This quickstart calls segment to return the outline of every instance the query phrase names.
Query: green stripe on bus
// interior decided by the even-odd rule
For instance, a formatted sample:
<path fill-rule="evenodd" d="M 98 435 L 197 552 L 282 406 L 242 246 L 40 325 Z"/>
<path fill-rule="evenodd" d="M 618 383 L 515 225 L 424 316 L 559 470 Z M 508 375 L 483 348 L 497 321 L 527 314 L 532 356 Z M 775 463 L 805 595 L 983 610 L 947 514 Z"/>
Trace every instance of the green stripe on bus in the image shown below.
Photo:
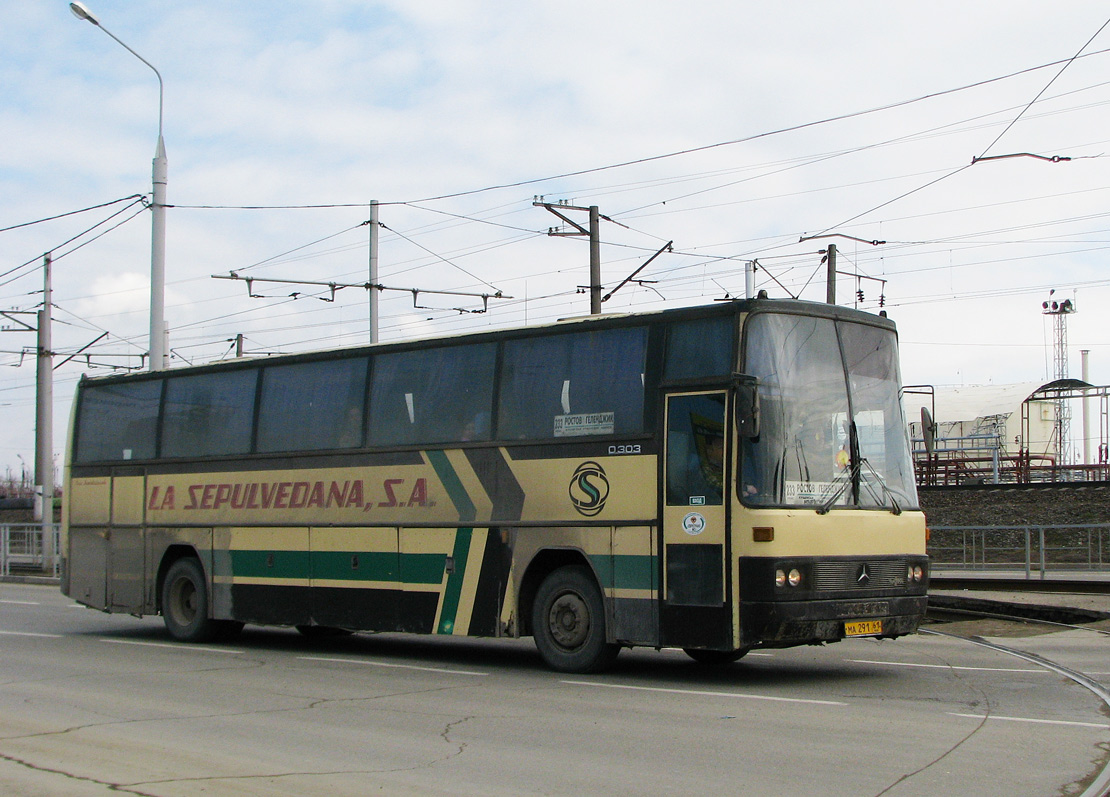
<path fill-rule="evenodd" d="M 362 580 L 408 584 L 437 585 L 442 583 L 446 556 L 441 553 L 408 553 L 399 555 L 395 552 L 318 552 L 312 555 L 307 551 L 255 551 L 235 550 L 230 552 L 233 576 L 245 578 L 298 579 Z"/>
<path fill-rule="evenodd" d="M 231 550 L 232 571 L 236 577 L 262 578 L 308 579 L 310 575 L 310 556 L 308 551 L 263 551 Z"/>
<path fill-rule="evenodd" d="M 312 554 L 312 574 L 314 579 L 387 582 L 396 582 L 399 578 L 399 558 L 396 551 L 386 552 L 349 552 L 321 551 Z"/>
<path fill-rule="evenodd" d="M 468 557 L 473 532 L 472 528 L 459 528 L 456 534 L 452 556 L 454 560 L 454 571 L 449 575 L 444 594 L 439 626 L 437 632 L 441 634 L 449 634 L 453 633 Z"/>
<path fill-rule="evenodd" d="M 654 574 L 655 558 L 648 555 L 597 555 L 589 557 L 597 573 L 602 586 L 606 588 L 648 590 L 654 587 Z"/>
<path fill-rule="evenodd" d="M 404 552 L 401 556 L 401 579 L 404 584 L 442 584 L 446 558 L 444 554 L 440 553 L 417 554 Z"/>
<path fill-rule="evenodd" d="M 429 462 L 432 466 L 447 492 L 458 513 L 460 521 L 465 522 L 473 521 L 476 516 L 476 508 L 466 491 L 444 451 L 440 450 L 429 450 L 425 452 Z"/>

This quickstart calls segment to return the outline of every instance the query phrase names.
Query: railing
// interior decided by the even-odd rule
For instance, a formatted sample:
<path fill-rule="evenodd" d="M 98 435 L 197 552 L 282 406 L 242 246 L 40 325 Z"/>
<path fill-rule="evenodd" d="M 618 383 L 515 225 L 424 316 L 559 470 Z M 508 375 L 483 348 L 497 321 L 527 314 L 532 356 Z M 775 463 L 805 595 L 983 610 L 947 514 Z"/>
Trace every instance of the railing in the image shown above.
<path fill-rule="evenodd" d="M 991 455 L 976 456 L 966 452 L 942 451 L 929 456 L 922 452 L 914 454 L 914 466 L 918 487 L 940 487 L 979 484 L 1040 484 L 1065 482 L 1110 481 L 1110 463 L 1105 462 L 1089 465 L 1059 465 L 1050 457 L 1031 457 L 1027 454 L 995 456 Z"/>
<path fill-rule="evenodd" d="M 1050 525 L 977 527 L 966 526 L 932 527 L 928 549 L 933 571 L 954 570 L 1023 570 L 1026 578 L 1044 578 L 1048 571 L 1110 571 L 1110 524 Z"/>
<path fill-rule="evenodd" d="M 43 524 L 1 524 L 0 529 L 0 576 L 9 576 L 17 573 L 46 576 L 55 578 L 59 577 L 59 538 L 60 528 L 58 524 L 46 524 L 46 535 Z"/>

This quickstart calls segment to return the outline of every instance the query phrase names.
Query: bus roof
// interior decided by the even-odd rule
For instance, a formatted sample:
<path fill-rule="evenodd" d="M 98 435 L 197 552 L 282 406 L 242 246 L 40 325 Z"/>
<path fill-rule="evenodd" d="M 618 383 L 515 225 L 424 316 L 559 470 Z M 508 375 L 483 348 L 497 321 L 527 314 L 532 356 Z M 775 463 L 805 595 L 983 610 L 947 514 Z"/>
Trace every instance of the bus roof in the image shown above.
<path fill-rule="evenodd" d="M 431 335 L 386 342 L 267 355 L 252 355 L 157 371 L 115 373 L 92 377 L 82 374 L 81 381 L 139 380 L 163 376 L 173 373 L 256 367 L 263 363 L 280 363 L 350 357 L 379 352 L 417 348 L 430 344 L 440 343 L 452 345 L 506 337 L 526 337 L 586 326 L 607 327 L 633 325 L 638 323 L 678 321 L 692 318 L 761 312 L 779 312 L 837 318 L 895 330 L 894 322 L 887 318 L 844 306 L 790 299 L 759 298 L 755 299 L 734 299 L 706 304 L 637 312 L 606 313 L 598 315 L 571 316 L 539 324 L 470 331 L 446 335 Z"/>

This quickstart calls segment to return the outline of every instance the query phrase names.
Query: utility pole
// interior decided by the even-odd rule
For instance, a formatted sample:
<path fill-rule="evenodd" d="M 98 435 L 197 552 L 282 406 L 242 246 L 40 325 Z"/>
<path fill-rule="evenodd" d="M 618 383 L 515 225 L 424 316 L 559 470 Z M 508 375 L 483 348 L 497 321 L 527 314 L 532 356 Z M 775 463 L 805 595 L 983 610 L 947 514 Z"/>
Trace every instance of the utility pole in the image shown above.
<path fill-rule="evenodd" d="M 590 263 L 589 267 L 590 283 L 589 287 L 590 299 L 590 314 L 601 314 L 601 284 L 599 210 L 598 206 L 589 206 Z"/>
<path fill-rule="evenodd" d="M 571 227 L 573 231 L 553 227 L 548 230 L 548 236 L 565 237 L 588 237 L 590 241 L 590 260 L 589 269 L 590 283 L 588 287 L 590 298 L 590 314 L 601 314 L 602 294 L 600 254 L 600 220 L 613 221 L 599 212 L 598 206 L 583 207 L 570 205 L 564 201 L 557 203 L 544 202 L 542 196 L 535 196 L 533 206 L 545 208 Z M 561 213 L 568 210 L 589 212 L 588 229 Z"/>
<path fill-rule="evenodd" d="M 374 287 L 378 284 L 379 245 L 378 240 L 379 233 L 378 202 L 374 200 L 370 202 L 369 233 L 369 285 L 373 286 L 368 290 L 369 298 L 369 342 L 373 344 L 378 342 L 379 314 L 378 306 L 379 290 Z"/>
<path fill-rule="evenodd" d="M 824 261 L 827 265 L 827 280 L 826 303 L 831 304 L 836 304 L 836 262 L 837 250 L 835 244 L 830 243 L 826 250 L 822 250 L 825 255 Z M 799 242 L 831 237 L 837 237 L 874 246 L 882 245 L 887 242 L 883 240 L 868 240 L 839 233 L 822 233 L 817 235 L 800 237 Z M 881 299 L 880 307 L 884 304 Z M 885 284 L 886 280 L 879 280 Z M 861 276 L 856 274 L 858 280 Z"/>
<path fill-rule="evenodd" d="M 1083 465 L 1092 465 L 1091 453 L 1090 406 L 1089 397 L 1084 395 L 1082 406 L 1083 450 Z M 1089 350 L 1083 348 L 1081 352 L 1081 378 L 1084 383 L 1090 384 L 1089 361 Z"/>
<path fill-rule="evenodd" d="M 51 270 L 52 260 L 51 253 L 45 253 L 44 258 L 44 285 L 43 308 L 38 314 L 36 416 L 35 500 L 34 504 L 35 520 L 41 523 L 44 560 L 52 565 L 54 558 L 53 542 L 54 494 L 52 419 L 53 392 L 52 387 L 53 357 L 51 336 L 52 302 Z"/>

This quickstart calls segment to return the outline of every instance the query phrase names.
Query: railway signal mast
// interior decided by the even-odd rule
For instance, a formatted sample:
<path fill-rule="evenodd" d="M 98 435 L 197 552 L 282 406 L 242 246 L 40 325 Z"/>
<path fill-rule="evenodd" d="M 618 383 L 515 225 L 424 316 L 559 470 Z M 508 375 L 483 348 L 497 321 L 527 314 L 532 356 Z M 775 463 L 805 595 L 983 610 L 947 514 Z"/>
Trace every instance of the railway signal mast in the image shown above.
<path fill-rule="evenodd" d="M 1056 291 L 1050 290 L 1049 299 L 1042 303 L 1043 314 L 1053 316 L 1054 326 L 1054 380 L 1060 380 L 1069 378 L 1067 336 L 1067 326 L 1066 317 L 1077 310 L 1074 302 L 1070 299 L 1059 301 L 1052 298 Z M 1054 434 L 1056 446 L 1057 462 L 1061 465 L 1066 465 L 1071 461 L 1070 452 L 1070 407 L 1065 399 L 1056 399 L 1056 414 Z"/>

